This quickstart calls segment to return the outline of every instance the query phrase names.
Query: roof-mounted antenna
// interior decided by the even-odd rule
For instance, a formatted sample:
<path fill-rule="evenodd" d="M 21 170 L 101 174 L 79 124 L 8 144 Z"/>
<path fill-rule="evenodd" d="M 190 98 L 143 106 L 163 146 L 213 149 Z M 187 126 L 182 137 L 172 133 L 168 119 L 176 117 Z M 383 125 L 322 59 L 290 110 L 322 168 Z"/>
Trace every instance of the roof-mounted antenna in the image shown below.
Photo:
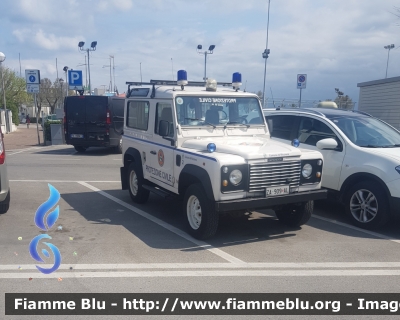
<path fill-rule="evenodd" d="M 173 62 L 173 58 L 171 58 L 172 73 L 172 81 L 174 81 L 174 75 Z M 173 91 L 175 91 L 175 89 L 173 86 Z"/>
<path fill-rule="evenodd" d="M 141 65 L 141 61 L 140 64 L 140 77 L 142 83 L 142 74 Z"/>
<path fill-rule="evenodd" d="M 245 85 L 244 92 L 246 92 L 247 82 L 247 81 L 246 79 Z"/>
<path fill-rule="evenodd" d="M 270 86 L 271 96 L 272 94 L 273 104 L 275 108 L 275 106 L 274 99 L 272 91 L 272 89 Z"/>

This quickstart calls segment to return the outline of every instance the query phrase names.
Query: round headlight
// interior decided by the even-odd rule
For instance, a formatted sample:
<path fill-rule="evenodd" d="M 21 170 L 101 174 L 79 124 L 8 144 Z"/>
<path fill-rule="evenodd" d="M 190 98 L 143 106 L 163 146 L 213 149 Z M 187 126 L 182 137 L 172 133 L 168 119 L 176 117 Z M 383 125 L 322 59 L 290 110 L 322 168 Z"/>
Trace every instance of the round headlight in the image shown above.
<path fill-rule="evenodd" d="M 307 179 L 311 177 L 312 171 L 312 166 L 309 164 L 305 164 L 302 169 L 302 173 L 303 177 Z"/>
<path fill-rule="evenodd" d="M 298 146 L 299 148 L 300 142 L 298 139 L 294 139 L 291 144 L 293 144 L 291 145 L 297 148 Z"/>
<path fill-rule="evenodd" d="M 242 174 L 240 170 L 234 169 L 230 174 L 229 179 L 232 184 L 236 186 L 237 185 L 242 181 Z"/>

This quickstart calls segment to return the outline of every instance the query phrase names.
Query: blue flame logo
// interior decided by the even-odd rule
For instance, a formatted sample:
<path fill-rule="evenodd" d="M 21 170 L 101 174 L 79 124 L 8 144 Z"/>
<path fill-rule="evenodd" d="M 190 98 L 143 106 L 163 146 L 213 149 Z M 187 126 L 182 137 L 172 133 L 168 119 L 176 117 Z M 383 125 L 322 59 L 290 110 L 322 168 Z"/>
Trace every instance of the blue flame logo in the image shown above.
<path fill-rule="evenodd" d="M 40 205 L 35 214 L 34 221 L 37 227 L 44 231 L 48 231 L 54 225 L 57 220 L 59 216 L 59 205 L 51 212 L 45 217 L 47 212 L 53 207 L 57 204 L 60 199 L 60 194 L 57 189 L 52 186 L 53 185 L 48 184 L 49 189 L 50 193 L 49 199 L 41 205 Z M 44 242 L 45 245 L 49 248 L 52 253 L 54 257 L 54 265 L 48 269 L 36 266 L 39 271 L 45 274 L 49 274 L 57 270 L 61 263 L 61 255 L 57 247 L 50 243 Z M 31 255 L 36 261 L 41 262 L 45 262 L 39 255 L 37 247 L 40 240 L 45 238 L 48 239 L 52 239 L 48 234 L 42 234 L 35 237 L 31 242 L 29 246 L 29 250 Z M 51 257 L 49 253 L 46 249 L 42 249 L 42 254 L 47 258 Z"/>

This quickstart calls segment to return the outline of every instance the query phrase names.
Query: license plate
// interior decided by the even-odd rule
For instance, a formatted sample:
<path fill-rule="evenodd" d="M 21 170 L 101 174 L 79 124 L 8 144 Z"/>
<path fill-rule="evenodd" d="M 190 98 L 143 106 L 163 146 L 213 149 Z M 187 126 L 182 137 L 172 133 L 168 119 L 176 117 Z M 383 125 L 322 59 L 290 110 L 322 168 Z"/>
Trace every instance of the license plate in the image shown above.
<path fill-rule="evenodd" d="M 82 134 L 71 134 L 71 138 L 82 138 L 85 136 Z"/>
<path fill-rule="evenodd" d="M 289 194 L 290 192 L 290 187 L 288 186 L 277 186 L 279 187 L 274 187 L 266 188 L 266 197 L 276 196 L 280 195 Z"/>

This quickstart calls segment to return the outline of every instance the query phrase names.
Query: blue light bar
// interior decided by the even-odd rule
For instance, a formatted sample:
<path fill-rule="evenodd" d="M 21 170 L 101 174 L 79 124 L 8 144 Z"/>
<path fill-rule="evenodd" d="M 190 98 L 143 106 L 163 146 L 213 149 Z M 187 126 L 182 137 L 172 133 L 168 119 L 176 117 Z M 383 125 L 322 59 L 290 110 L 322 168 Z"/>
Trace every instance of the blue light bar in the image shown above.
<path fill-rule="evenodd" d="M 207 146 L 207 150 L 211 153 L 215 152 L 216 150 L 216 145 L 213 143 L 209 143 Z"/>
<path fill-rule="evenodd" d="M 232 83 L 241 83 L 242 81 L 241 73 L 237 72 L 233 73 L 232 79 Z"/>
<path fill-rule="evenodd" d="M 187 77 L 187 72 L 184 70 L 179 70 L 177 73 L 177 84 L 180 85 L 184 85 L 188 84 Z"/>
<path fill-rule="evenodd" d="M 238 90 L 239 88 L 242 84 L 242 80 L 241 73 L 237 72 L 235 72 L 234 74 L 233 72 L 232 81 L 232 85 L 234 89 Z"/>

